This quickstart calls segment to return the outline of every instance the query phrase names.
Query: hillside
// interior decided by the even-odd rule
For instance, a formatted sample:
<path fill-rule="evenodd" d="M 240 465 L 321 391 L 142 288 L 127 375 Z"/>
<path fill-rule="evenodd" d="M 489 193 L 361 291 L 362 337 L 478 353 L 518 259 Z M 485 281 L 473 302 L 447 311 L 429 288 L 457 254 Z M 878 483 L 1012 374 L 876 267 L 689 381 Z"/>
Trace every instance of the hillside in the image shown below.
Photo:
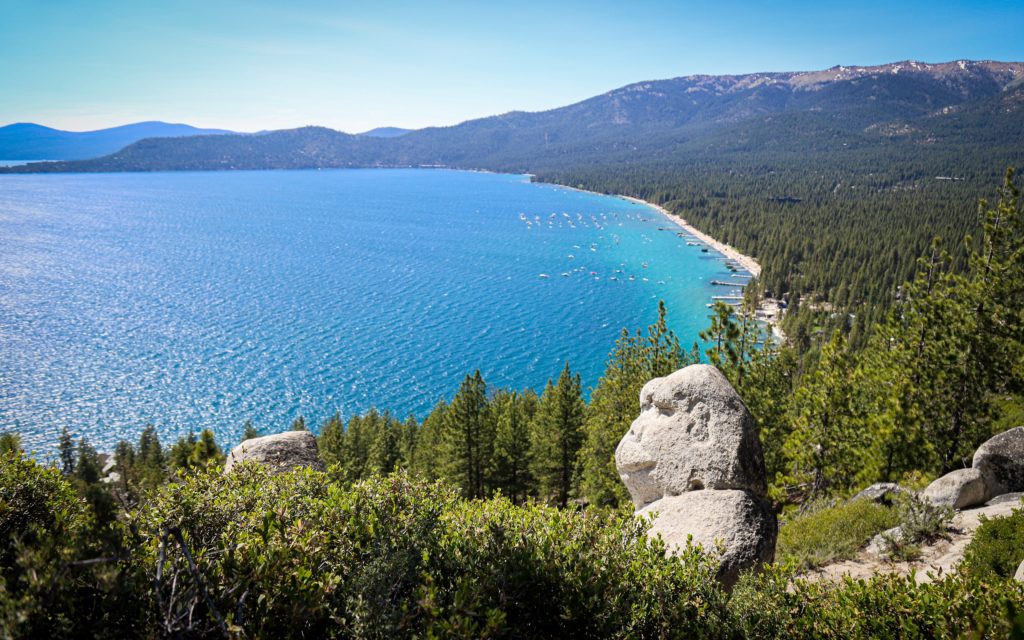
<path fill-rule="evenodd" d="M 161 122 L 140 122 L 122 126 L 94 131 L 78 132 L 60 130 L 32 123 L 18 123 L 0 127 L 0 159 L 23 160 L 75 160 L 91 158 L 112 153 L 128 145 L 145 138 L 194 136 L 208 134 L 224 134 L 232 132 L 215 129 L 202 129 L 182 124 L 172 124 Z"/>

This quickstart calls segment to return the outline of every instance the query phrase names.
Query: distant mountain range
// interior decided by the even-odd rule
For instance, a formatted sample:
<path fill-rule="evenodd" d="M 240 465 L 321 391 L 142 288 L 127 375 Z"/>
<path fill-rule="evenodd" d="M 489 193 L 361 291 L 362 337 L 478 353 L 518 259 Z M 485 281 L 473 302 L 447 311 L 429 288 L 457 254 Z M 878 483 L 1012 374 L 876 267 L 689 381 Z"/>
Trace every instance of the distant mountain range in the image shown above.
<path fill-rule="evenodd" d="M 0 127 L 0 159 L 15 160 L 74 160 L 92 158 L 110 154 L 142 139 L 149 138 L 174 137 L 233 133 L 225 130 L 213 129 L 202 129 L 183 124 L 173 124 L 153 121 L 136 123 L 100 130 L 84 132 L 63 131 L 31 123 L 19 123 Z"/>
<path fill-rule="evenodd" d="M 262 134 L 146 138 L 101 158 L 15 167 L 6 172 L 267 169 L 426 165 L 534 172 L 592 165 L 713 161 L 766 152 L 775 157 L 809 158 L 819 153 L 860 150 L 928 149 L 943 145 L 1024 142 L 1024 62 L 962 61 L 933 64 L 909 61 L 869 67 L 836 67 L 820 71 L 714 76 L 700 75 L 637 83 L 561 108 L 536 113 L 516 112 L 464 122 L 456 126 L 408 131 L 386 127 L 355 136 L 316 126 Z"/>

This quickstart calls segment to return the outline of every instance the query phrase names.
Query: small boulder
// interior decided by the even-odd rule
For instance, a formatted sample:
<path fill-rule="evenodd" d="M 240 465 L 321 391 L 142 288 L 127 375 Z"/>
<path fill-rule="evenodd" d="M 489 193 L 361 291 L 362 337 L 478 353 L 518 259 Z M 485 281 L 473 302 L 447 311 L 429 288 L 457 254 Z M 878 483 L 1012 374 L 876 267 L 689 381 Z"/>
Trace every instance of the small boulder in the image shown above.
<path fill-rule="evenodd" d="M 1017 427 L 994 436 L 980 446 L 975 453 L 972 466 L 983 474 L 992 496 L 996 496 L 1006 493 L 1024 491 L 1024 427 Z"/>
<path fill-rule="evenodd" d="M 768 502 L 750 492 L 738 490 L 689 491 L 679 496 L 667 497 L 637 511 L 636 516 L 656 515 L 649 533 L 652 537 L 661 534 L 670 553 L 685 547 L 689 536 L 693 535 L 693 543 L 701 545 L 706 552 L 717 554 L 716 545 L 720 540 L 725 550 L 719 558 L 718 578 L 727 589 L 733 587 L 742 570 L 755 569 L 773 560 L 778 529 L 776 516 Z"/>
<path fill-rule="evenodd" d="M 1020 582 L 1024 582 L 1024 561 L 1022 561 L 1015 573 L 1014 580 Z"/>
<path fill-rule="evenodd" d="M 307 431 L 290 431 L 282 433 L 245 440 L 230 452 L 225 465 L 224 472 L 229 473 L 234 466 L 242 462 L 251 461 L 266 465 L 275 473 L 279 473 L 302 467 L 308 467 L 321 471 L 325 467 L 318 454 L 318 449 L 315 436 Z"/>
<path fill-rule="evenodd" d="M 977 469 L 972 467 L 953 471 L 935 480 L 922 492 L 921 497 L 935 505 L 947 506 L 960 510 L 985 503 L 991 497 L 983 474 Z"/>
<path fill-rule="evenodd" d="M 883 482 L 873 484 L 862 490 L 849 499 L 852 501 L 862 499 L 870 500 L 877 503 L 887 503 L 891 501 L 890 496 L 901 493 L 905 491 L 899 484 L 892 482 Z"/>
<path fill-rule="evenodd" d="M 711 365 L 691 365 L 664 377 L 654 379 L 645 384 L 640 394 L 641 412 L 615 450 L 616 465 L 636 507 L 640 508 L 666 496 L 675 496 L 695 490 L 745 490 L 762 497 L 766 494 L 766 476 L 762 449 L 753 419 L 738 394 L 722 373 Z"/>

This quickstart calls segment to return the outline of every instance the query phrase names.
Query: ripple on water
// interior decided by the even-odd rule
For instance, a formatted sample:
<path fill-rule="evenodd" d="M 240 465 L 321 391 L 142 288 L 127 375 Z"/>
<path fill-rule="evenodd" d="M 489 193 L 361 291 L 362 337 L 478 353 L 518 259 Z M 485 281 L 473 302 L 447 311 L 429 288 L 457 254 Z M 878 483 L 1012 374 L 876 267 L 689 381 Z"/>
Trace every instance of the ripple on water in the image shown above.
<path fill-rule="evenodd" d="M 722 275 L 722 265 L 656 228 L 666 222 L 640 205 L 619 199 L 529 183 L 523 176 L 420 170 L 357 170 L 343 171 L 5 176 L 0 194 L 0 429 L 18 429 L 30 449 L 50 453 L 62 425 L 106 448 L 152 422 L 165 439 L 209 426 L 226 446 L 235 443 L 247 418 L 264 431 L 282 431 L 299 412 L 315 425 L 337 411 L 346 416 L 375 406 L 421 417 L 441 396 L 450 397 L 464 375 L 479 367 L 491 385 L 540 388 L 568 359 L 589 385 L 595 382 L 621 328 L 640 328 L 654 321 L 658 298 L 667 299 L 672 326 L 688 345 L 705 321 L 710 279 Z"/>

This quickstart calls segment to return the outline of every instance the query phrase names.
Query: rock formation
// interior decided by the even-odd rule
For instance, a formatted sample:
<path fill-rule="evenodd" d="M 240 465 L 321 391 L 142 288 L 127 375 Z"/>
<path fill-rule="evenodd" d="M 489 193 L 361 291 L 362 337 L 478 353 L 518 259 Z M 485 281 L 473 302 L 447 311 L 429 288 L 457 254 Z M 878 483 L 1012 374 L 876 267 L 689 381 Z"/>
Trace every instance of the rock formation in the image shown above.
<path fill-rule="evenodd" d="M 980 446 L 974 454 L 972 466 L 983 475 L 991 495 L 999 495 L 1007 493 L 1024 491 L 1024 427 L 1017 427 L 994 436 Z"/>
<path fill-rule="evenodd" d="M 251 461 L 266 465 L 275 473 L 279 473 L 302 467 L 308 467 L 318 470 L 324 470 L 324 465 L 319 456 L 315 436 L 307 431 L 291 431 L 245 440 L 230 452 L 223 471 L 228 474 L 238 463 Z"/>
<path fill-rule="evenodd" d="M 948 506 L 959 510 L 983 504 L 992 497 L 982 473 L 977 468 L 967 468 L 953 471 L 935 480 L 922 492 L 921 497 L 936 505 Z"/>
<path fill-rule="evenodd" d="M 662 536 L 670 551 L 686 545 L 688 536 L 712 553 L 718 540 L 726 547 L 719 559 L 719 579 L 729 588 L 735 583 L 741 571 L 773 560 L 777 529 L 777 518 L 764 498 L 767 484 L 762 450 L 752 416 L 726 378 L 710 365 L 691 365 L 668 376 L 649 381 L 640 393 L 641 411 L 616 449 L 616 465 L 640 516 L 656 515 L 650 534 Z"/>

